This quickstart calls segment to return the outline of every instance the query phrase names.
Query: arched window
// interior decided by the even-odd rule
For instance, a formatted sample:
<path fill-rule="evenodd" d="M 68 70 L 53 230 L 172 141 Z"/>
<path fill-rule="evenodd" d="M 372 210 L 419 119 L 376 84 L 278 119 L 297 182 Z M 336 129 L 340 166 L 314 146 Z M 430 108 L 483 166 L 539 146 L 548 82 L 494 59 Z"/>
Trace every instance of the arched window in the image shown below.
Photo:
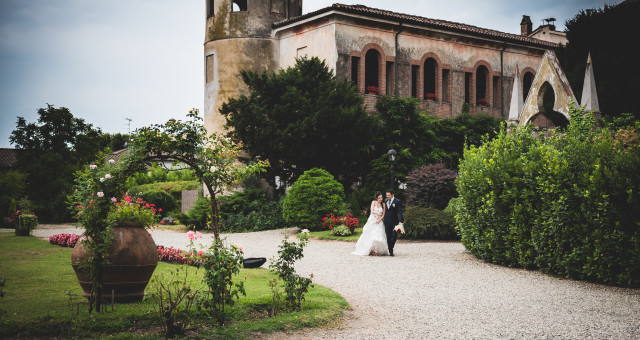
<path fill-rule="evenodd" d="M 488 95 L 488 70 L 485 65 L 480 65 L 476 71 L 476 104 L 483 106 L 489 106 Z"/>
<path fill-rule="evenodd" d="M 525 72 L 524 76 L 523 77 L 523 98 L 525 101 L 530 90 L 533 80 L 534 76 L 532 72 Z"/>
<path fill-rule="evenodd" d="M 434 58 L 427 58 L 423 66 L 424 95 L 424 99 L 429 100 L 436 100 L 436 77 L 437 63 Z"/>
<path fill-rule="evenodd" d="M 380 93 L 379 83 L 380 55 L 378 51 L 374 49 L 370 49 L 365 56 L 365 92 L 368 93 L 376 94 L 376 95 Z"/>
<path fill-rule="evenodd" d="M 247 0 L 233 0 L 232 3 L 232 12 L 247 11 Z"/>

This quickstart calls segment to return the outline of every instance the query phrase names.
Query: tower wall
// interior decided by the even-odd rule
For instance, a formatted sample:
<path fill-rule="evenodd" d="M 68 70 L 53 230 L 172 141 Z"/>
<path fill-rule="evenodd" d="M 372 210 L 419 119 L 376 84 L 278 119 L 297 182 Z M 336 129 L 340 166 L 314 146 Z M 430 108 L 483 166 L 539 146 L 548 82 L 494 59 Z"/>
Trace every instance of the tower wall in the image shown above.
<path fill-rule="evenodd" d="M 233 11 L 233 0 L 207 0 L 207 12 L 204 51 L 205 73 L 205 96 L 204 110 L 205 126 L 208 132 L 224 133 L 224 118 L 220 115 L 219 110 L 224 102 L 231 98 L 245 94 L 247 90 L 240 76 L 240 70 L 249 70 L 259 72 L 270 70 L 274 71 L 278 69 L 278 41 L 273 38 L 271 27 L 273 23 L 301 15 L 302 0 L 252 0 L 234 1 L 240 5 L 241 11 Z"/>

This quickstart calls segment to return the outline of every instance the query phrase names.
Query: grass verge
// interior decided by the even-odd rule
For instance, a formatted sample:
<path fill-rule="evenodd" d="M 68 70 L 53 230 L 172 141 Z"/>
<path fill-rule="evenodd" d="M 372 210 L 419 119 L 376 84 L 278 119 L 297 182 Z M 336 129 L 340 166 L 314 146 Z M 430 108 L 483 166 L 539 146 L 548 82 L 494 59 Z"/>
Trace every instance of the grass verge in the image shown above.
<path fill-rule="evenodd" d="M 154 339 L 160 336 L 162 320 L 155 311 L 155 302 L 150 298 L 137 303 L 116 304 L 112 312 L 110 304 L 105 312 L 88 314 L 86 300 L 80 297 L 82 292 L 70 263 L 72 249 L 53 245 L 33 237 L 18 237 L 9 233 L 0 235 L 0 276 L 6 278 L 5 297 L 0 299 L 0 309 L 8 313 L 0 319 L 0 338 L 55 338 L 79 337 L 84 338 L 123 338 Z M 247 276 L 245 283 L 247 295 L 231 308 L 229 324 L 219 328 L 204 313 L 193 313 L 185 338 L 243 339 L 252 337 L 257 333 L 266 333 L 327 325 L 336 321 L 349 306 L 341 296 L 327 288 L 317 285 L 309 291 L 301 312 L 282 313 L 274 317 L 267 317 L 267 310 L 270 306 L 271 292 L 268 283 L 275 275 L 266 269 L 242 269 L 239 275 L 239 280 Z M 203 271 L 189 266 L 191 285 L 201 288 Z M 177 266 L 160 262 L 153 276 L 166 275 Z M 70 298 L 64 294 L 68 290 L 77 297 Z M 72 312 L 80 302 L 78 316 Z M 151 289 L 149 284 L 147 292 Z"/>
<path fill-rule="evenodd" d="M 332 231 L 330 230 L 311 232 L 309 234 L 311 238 L 321 240 L 333 240 L 351 242 L 357 242 L 362 233 L 362 228 L 356 228 L 353 234 L 348 236 L 339 236 L 333 235 Z"/>

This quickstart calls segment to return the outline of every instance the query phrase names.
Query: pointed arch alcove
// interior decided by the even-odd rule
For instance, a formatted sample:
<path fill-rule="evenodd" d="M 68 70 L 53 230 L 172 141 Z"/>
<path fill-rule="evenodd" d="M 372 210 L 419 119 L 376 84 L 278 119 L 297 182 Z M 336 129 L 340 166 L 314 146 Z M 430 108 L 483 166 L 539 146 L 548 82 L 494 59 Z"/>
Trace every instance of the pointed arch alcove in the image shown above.
<path fill-rule="evenodd" d="M 566 125 L 570 119 L 569 108 L 571 101 L 576 102 L 575 97 L 567 79 L 559 64 L 558 60 L 553 51 L 547 50 L 545 53 L 532 82 L 530 90 L 524 104 L 523 110 L 518 122 L 522 125 L 533 123 L 541 127 L 545 127 L 549 126 L 548 121 L 543 121 L 543 117 L 553 123 L 554 127 Z"/>

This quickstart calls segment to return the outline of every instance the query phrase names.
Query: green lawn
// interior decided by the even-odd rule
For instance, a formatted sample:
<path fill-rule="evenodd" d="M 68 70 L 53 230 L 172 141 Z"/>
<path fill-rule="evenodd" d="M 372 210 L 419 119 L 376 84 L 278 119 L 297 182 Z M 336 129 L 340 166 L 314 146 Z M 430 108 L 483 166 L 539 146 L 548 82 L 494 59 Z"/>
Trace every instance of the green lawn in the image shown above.
<path fill-rule="evenodd" d="M 154 311 L 154 300 L 148 299 L 138 303 L 116 304 L 113 313 L 109 305 L 106 312 L 88 314 L 84 298 L 75 298 L 82 303 L 79 316 L 74 319 L 69 310 L 69 299 L 64 292 L 69 290 L 80 297 L 81 291 L 70 263 L 71 248 L 55 246 L 33 237 L 17 237 L 10 233 L 0 233 L 0 276 L 6 278 L 5 297 L 0 299 L 0 308 L 8 313 L 0 319 L 0 338 L 13 337 L 26 337 L 141 338 L 155 338 L 159 336 L 161 319 Z M 202 314 L 195 314 L 187 331 L 187 337 L 237 339 L 249 338 L 256 332 L 268 332 L 326 325 L 337 321 L 349 306 L 343 298 L 329 289 L 316 285 L 308 292 L 302 311 L 283 314 L 268 319 L 266 312 L 271 300 L 271 292 L 267 282 L 275 275 L 266 269 L 242 269 L 239 278 L 248 277 L 245 283 L 247 294 L 232 309 L 231 324 L 224 327 L 214 327 L 215 323 Z M 153 276 L 166 275 L 177 266 L 160 262 Z M 202 272 L 190 266 L 192 285 L 201 287 Z"/>
<path fill-rule="evenodd" d="M 311 238 L 322 240 L 334 240 L 350 242 L 357 242 L 362 233 L 362 227 L 355 229 L 353 234 L 348 236 L 339 236 L 333 235 L 331 230 L 320 231 L 314 232 L 310 232 L 309 234 Z"/>

